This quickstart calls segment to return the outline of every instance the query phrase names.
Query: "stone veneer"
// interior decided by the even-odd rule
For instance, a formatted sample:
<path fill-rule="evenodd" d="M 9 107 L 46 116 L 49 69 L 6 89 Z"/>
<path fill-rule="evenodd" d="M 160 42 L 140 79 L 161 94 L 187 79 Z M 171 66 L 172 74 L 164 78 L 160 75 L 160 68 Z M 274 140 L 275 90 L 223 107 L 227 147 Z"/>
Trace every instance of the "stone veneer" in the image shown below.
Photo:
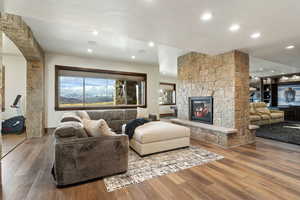
<path fill-rule="evenodd" d="M 0 30 L 4 32 L 8 38 L 10 38 L 19 49 L 21 51 L 27 62 L 27 83 L 26 116 L 26 127 L 27 137 L 40 137 L 43 135 L 45 122 L 44 121 L 45 116 L 44 111 L 44 69 L 44 53 L 42 49 L 36 40 L 31 30 L 22 19 L 20 16 L 12 15 L 13 14 L 0 13 Z"/>
<path fill-rule="evenodd" d="M 234 51 L 215 56 L 211 56 L 193 52 L 189 53 L 178 58 L 178 72 L 177 95 L 178 119 L 189 120 L 189 97 L 206 96 L 213 96 L 214 100 L 213 119 L 214 126 L 228 128 L 236 129 L 237 133 L 222 137 L 220 137 L 212 131 L 203 132 L 202 130 L 196 128 L 192 128 L 192 137 L 194 134 L 194 138 L 203 138 L 213 143 L 226 147 L 230 147 L 255 142 L 255 137 L 254 132 L 249 130 L 249 104 L 248 100 L 249 96 L 249 55 L 238 51 Z M 205 134 L 205 138 L 204 136 L 197 137 L 202 134 Z"/>

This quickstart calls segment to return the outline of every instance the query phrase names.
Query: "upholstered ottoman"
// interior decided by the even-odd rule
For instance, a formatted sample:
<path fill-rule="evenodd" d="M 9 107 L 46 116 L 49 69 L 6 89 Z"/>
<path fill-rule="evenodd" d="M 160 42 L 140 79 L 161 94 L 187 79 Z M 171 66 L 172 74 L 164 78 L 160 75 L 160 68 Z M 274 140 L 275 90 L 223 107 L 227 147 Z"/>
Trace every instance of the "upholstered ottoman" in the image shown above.
<path fill-rule="evenodd" d="M 136 151 L 136 152 L 142 156 L 159 152 L 180 148 L 184 147 L 188 147 L 190 144 L 190 129 L 183 126 L 161 121 L 153 121 L 155 122 L 150 122 L 136 128 L 133 138 L 130 141 L 130 147 Z M 122 129 L 125 133 L 125 124 Z"/>

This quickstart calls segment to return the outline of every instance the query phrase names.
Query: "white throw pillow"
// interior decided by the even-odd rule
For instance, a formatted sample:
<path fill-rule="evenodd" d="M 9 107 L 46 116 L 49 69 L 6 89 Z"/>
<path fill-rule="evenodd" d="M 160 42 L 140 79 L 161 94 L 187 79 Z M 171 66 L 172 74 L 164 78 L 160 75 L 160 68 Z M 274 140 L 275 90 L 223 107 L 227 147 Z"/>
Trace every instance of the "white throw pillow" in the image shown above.
<path fill-rule="evenodd" d="M 138 107 L 137 110 L 137 117 L 135 118 L 149 118 L 149 112 L 147 108 L 142 108 Z"/>
<path fill-rule="evenodd" d="M 84 119 L 83 122 L 85 128 L 88 135 L 88 136 L 93 137 L 98 137 L 104 135 L 109 136 L 113 136 L 114 134 L 111 130 L 107 124 L 105 120 L 102 119 L 98 120 L 92 120 Z"/>

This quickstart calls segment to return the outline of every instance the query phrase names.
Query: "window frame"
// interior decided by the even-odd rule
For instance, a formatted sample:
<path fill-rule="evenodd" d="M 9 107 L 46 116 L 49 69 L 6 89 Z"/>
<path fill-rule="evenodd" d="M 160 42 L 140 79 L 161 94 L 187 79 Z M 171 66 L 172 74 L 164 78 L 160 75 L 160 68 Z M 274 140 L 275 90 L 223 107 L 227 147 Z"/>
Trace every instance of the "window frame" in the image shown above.
<path fill-rule="evenodd" d="M 166 85 L 173 86 L 175 93 L 175 103 L 171 104 L 159 104 L 159 106 L 173 106 L 177 104 L 177 102 L 176 95 L 177 97 L 176 93 L 177 95 L 176 87 L 176 83 L 172 83 L 160 82 L 160 85 Z"/>
<path fill-rule="evenodd" d="M 116 109 L 127 109 L 140 107 L 147 108 L 147 74 L 145 73 L 125 72 L 121 71 L 107 70 L 90 68 L 74 67 L 69 66 L 55 65 L 55 96 L 54 94 L 55 102 L 55 111 L 77 110 L 95 110 Z M 137 106 L 139 105 L 133 105 L 107 106 L 87 107 L 60 107 L 59 104 L 59 72 L 60 70 L 64 70 L 75 71 L 83 72 L 102 73 L 106 73 L 119 75 L 123 75 L 136 76 L 143 77 L 145 81 L 145 105 Z"/>

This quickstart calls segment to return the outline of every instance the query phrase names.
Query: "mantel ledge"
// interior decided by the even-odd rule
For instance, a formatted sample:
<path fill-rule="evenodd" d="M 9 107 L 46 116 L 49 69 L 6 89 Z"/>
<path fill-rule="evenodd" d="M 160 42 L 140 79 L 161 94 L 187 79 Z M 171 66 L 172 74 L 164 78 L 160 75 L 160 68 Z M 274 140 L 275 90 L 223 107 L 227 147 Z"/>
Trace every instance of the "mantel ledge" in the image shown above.
<path fill-rule="evenodd" d="M 237 129 L 221 127 L 213 125 L 203 123 L 195 122 L 187 120 L 177 119 L 171 119 L 171 122 L 177 124 L 181 125 L 186 126 L 194 127 L 203 129 L 213 131 L 226 135 L 236 134 L 237 133 Z"/>

